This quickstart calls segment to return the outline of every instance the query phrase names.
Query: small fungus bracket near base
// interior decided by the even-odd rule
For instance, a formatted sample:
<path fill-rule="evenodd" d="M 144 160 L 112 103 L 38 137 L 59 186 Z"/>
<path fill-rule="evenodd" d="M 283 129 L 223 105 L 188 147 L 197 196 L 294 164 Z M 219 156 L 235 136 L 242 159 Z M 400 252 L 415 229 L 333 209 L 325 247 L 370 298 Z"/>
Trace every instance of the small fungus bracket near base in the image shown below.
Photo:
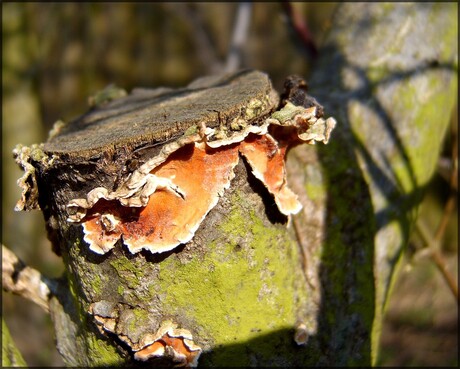
<path fill-rule="evenodd" d="M 190 241 L 203 220 L 231 184 L 235 168 L 242 156 L 246 159 L 255 177 L 262 182 L 274 198 L 280 212 L 287 216 L 298 213 L 302 207 L 296 195 L 288 188 L 284 163 L 288 149 L 302 143 L 313 144 L 319 142 L 327 143 L 336 123 L 333 118 L 323 119 L 323 109 L 315 100 L 307 95 L 305 86 L 297 80 L 288 84 L 289 92 L 284 94 L 283 105 L 279 107 L 279 98 L 266 74 L 256 71 L 242 71 L 235 74 L 201 78 L 183 89 L 135 90 L 130 94 L 94 107 L 90 112 L 64 126 L 42 148 L 49 157 L 70 156 L 98 157 L 103 150 L 144 152 L 135 165 L 120 178 L 119 172 L 113 174 L 118 180 L 94 187 L 76 197 L 71 197 L 65 204 L 69 223 L 82 224 L 85 239 L 91 250 L 99 254 L 106 254 L 121 238 L 132 254 L 145 249 L 153 253 L 165 252 Z M 24 178 L 34 178 L 27 159 L 17 155 L 22 166 L 28 170 Z M 295 93 L 296 82 L 299 87 Z"/>
<path fill-rule="evenodd" d="M 133 340 L 129 333 L 125 331 L 121 322 L 128 311 L 120 304 L 114 303 L 107 301 L 99 301 L 90 305 L 88 312 L 92 315 L 95 322 L 102 334 L 115 334 L 119 340 L 130 347 L 134 359 L 138 361 L 146 361 L 168 363 L 175 367 L 196 367 L 198 364 L 198 360 L 202 352 L 202 348 L 194 342 L 192 333 L 189 330 L 181 328 L 177 324 L 170 320 L 165 320 L 159 325 L 158 329 L 153 329 L 153 332 L 145 333 L 136 340 Z"/>

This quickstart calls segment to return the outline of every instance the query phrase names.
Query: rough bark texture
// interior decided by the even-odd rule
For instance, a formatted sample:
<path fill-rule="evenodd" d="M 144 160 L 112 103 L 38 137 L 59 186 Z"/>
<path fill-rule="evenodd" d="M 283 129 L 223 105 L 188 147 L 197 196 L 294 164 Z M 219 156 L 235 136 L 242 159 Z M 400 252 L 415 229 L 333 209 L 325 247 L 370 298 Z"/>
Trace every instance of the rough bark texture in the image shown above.
<path fill-rule="evenodd" d="M 455 101 L 455 91 L 457 87 L 458 49 L 457 4 L 350 4 L 338 6 L 333 22 L 333 26 L 324 44 L 310 81 L 311 94 L 324 104 L 325 110 L 339 122 L 329 145 L 313 153 L 305 147 L 297 147 L 288 160 L 289 180 L 294 191 L 301 194 L 304 206 L 303 217 L 296 217 L 310 259 L 308 275 L 317 276 L 321 303 L 318 312 L 318 334 L 323 352 L 335 353 L 323 355 L 328 365 L 344 365 L 363 361 L 363 352 L 376 359 L 383 312 L 396 274 L 399 258 L 407 242 L 423 191 L 433 173 Z"/>
<path fill-rule="evenodd" d="M 71 150 L 62 150 L 50 142 L 46 153 L 60 156 L 52 164 L 37 151 L 32 158 L 37 167 L 38 201 L 44 213 L 56 249 L 60 251 L 67 267 L 61 290 L 70 292 L 54 295 L 50 308 L 56 331 L 58 347 L 68 365 L 138 365 L 126 340 L 137 342 L 144 334 L 154 333 L 164 321 L 171 320 L 192 333 L 194 342 L 204 350 L 198 364 L 205 366 L 370 365 L 375 357 L 383 308 L 423 189 L 432 174 L 452 106 L 456 85 L 457 4 L 343 4 L 338 7 L 331 32 L 326 41 L 310 83 L 311 92 L 339 124 L 329 146 L 316 149 L 300 145 L 289 154 L 288 167 L 290 187 L 299 195 L 304 207 L 288 229 L 266 189 L 252 177 L 245 163 L 240 161 L 230 188 L 206 217 L 192 241 L 170 252 L 154 255 L 146 251 L 133 255 L 120 243 L 108 254 L 98 255 L 89 250 L 82 238 L 81 228 L 67 225 L 65 204 L 96 186 L 113 187 L 124 173 L 133 152 L 141 146 L 169 138 L 159 133 L 127 132 L 134 137 L 117 140 L 106 130 L 99 136 L 97 130 L 84 141 L 68 140 Z M 89 307 L 98 302 L 99 317 L 106 318 L 117 317 L 117 333 L 100 332 Z M 26 200 L 33 204 L 33 193 L 28 193 Z M 301 337 L 302 345 L 295 344 L 294 336 Z M 216 127 L 220 118 L 214 113 Z"/>

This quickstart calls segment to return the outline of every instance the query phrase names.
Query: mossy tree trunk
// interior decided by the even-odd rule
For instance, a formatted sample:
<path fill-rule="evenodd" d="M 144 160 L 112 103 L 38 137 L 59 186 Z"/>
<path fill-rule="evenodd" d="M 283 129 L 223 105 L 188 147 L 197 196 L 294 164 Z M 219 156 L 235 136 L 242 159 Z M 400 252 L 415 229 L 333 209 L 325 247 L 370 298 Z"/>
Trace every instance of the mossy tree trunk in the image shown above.
<path fill-rule="evenodd" d="M 22 181 L 24 191 L 19 206 L 29 210 L 39 205 L 43 212 L 54 250 L 62 255 L 67 270 L 59 288 L 53 288 L 50 311 L 56 327 L 57 345 L 67 364 L 80 366 L 141 365 L 136 357 L 142 349 L 154 343 L 160 330 L 173 324 L 179 329 L 170 334 L 193 335 L 193 345 L 201 350 L 200 365 L 220 366 L 229 363 L 243 366 L 251 362 L 263 365 L 274 363 L 285 366 L 296 362 L 302 350 L 294 341 L 295 329 L 306 322 L 307 289 L 299 249 L 286 227 L 287 217 L 281 213 L 267 189 L 251 172 L 250 163 L 240 159 L 235 165 L 229 188 L 215 194 L 216 205 L 204 217 L 192 239 L 178 246 L 156 253 L 155 245 L 145 241 L 156 229 L 159 218 L 151 217 L 146 229 L 135 229 L 134 235 L 145 239 L 138 244 L 148 250 L 137 252 L 126 246 L 127 233 L 111 249 L 87 244 L 88 229 L 68 221 L 76 214 L 70 208 L 72 203 L 80 203 L 78 211 L 90 211 L 91 195 L 96 188 L 105 191 L 104 199 L 112 208 L 137 210 L 117 204 L 119 198 L 131 200 L 138 194 L 125 195 L 130 178 L 151 178 L 151 168 L 144 172 L 140 170 L 153 161 L 166 164 L 176 161 L 174 181 L 180 177 L 181 163 L 193 162 L 189 145 L 204 145 L 202 134 L 206 134 L 206 146 L 217 142 L 221 147 L 205 149 L 209 158 L 221 154 L 222 164 L 227 156 L 232 157 L 241 140 L 251 132 L 263 134 L 266 120 L 278 107 L 279 99 L 265 74 L 255 71 L 243 71 L 230 75 L 201 79 L 182 89 L 135 90 L 129 95 L 118 89 L 106 90 L 92 100 L 93 106 L 89 112 L 69 123 L 58 122 L 45 145 L 16 148 L 17 159 L 27 172 Z M 195 186 L 209 189 L 209 183 L 224 179 L 209 176 Z M 186 175 L 192 182 L 195 171 L 204 170 L 200 161 Z M 125 224 L 139 224 L 140 215 L 134 221 L 130 215 Z M 172 364 L 161 356 L 153 363 Z M 101 237 L 111 237 L 112 231 L 102 231 Z M 192 214 L 198 211 L 191 205 L 186 211 Z M 184 200 L 195 196 L 189 192 L 183 194 Z M 179 210 L 170 206 L 162 214 Z M 212 159 L 204 159 L 206 168 Z M 160 238 L 169 238 L 166 231 Z M 175 233 L 174 225 L 167 230 Z M 213 166 L 222 165 L 218 159 Z M 191 227 L 189 219 L 184 227 Z M 173 222 L 180 221 L 177 214 Z"/>
<path fill-rule="evenodd" d="M 316 149 L 302 145 L 292 150 L 287 158 L 288 182 L 303 204 L 303 211 L 294 217 L 289 227 L 274 205 L 272 196 L 252 175 L 246 162 L 240 160 L 230 187 L 204 219 L 191 241 L 169 252 L 154 254 L 145 251 L 132 255 L 120 242 L 109 253 L 99 255 L 88 249 L 80 227 L 68 226 L 66 204 L 79 193 L 98 186 L 115 187 L 118 175 L 139 142 L 128 141 L 126 149 L 117 151 L 117 141 L 103 152 L 93 152 L 87 148 L 85 162 L 75 162 L 76 156 L 61 154 L 62 166 L 43 158 L 38 150 L 31 158 L 35 165 L 39 198 L 54 245 L 61 253 L 67 269 L 50 302 L 50 310 L 56 329 L 57 345 L 67 364 L 80 366 L 141 365 L 134 358 L 133 345 L 147 334 L 154 334 L 165 321 L 172 321 L 193 334 L 193 340 L 203 351 L 199 360 L 199 366 L 338 365 L 369 365 L 375 359 L 383 308 L 424 187 L 432 175 L 453 104 L 456 85 L 457 4 L 341 4 L 338 9 L 310 83 L 311 92 L 339 122 L 330 144 Z M 72 145 L 88 145 L 88 141 L 75 141 Z"/>
<path fill-rule="evenodd" d="M 383 314 L 398 267 L 398 262 L 408 240 L 424 190 L 434 173 L 446 130 L 456 101 L 458 50 L 457 4 L 350 4 L 338 6 L 333 22 L 333 26 L 323 45 L 310 82 L 311 94 L 324 104 L 325 110 L 339 122 L 329 145 L 313 152 L 304 147 L 297 147 L 288 160 L 291 188 L 302 196 L 305 205 L 302 215 L 295 217 L 304 239 L 304 247 L 311 258 L 309 275 L 317 276 L 321 302 L 318 314 L 318 335 L 323 352 L 335 352 L 325 356 L 325 363 L 331 365 L 363 363 L 363 344 L 374 362 L 377 356 Z"/>

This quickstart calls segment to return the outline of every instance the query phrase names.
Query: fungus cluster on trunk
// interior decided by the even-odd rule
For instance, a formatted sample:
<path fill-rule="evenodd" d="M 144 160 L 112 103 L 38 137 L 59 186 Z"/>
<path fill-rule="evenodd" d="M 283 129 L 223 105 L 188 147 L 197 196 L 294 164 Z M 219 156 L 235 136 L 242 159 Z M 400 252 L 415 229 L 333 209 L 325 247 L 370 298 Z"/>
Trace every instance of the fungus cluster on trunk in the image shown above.
<path fill-rule="evenodd" d="M 197 80 L 183 90 L 159 89 L 155 90 L 137 89 L 129 95 L 117 94 L 117 99 L 110 101 L 102 100 L 83 116 L 66 125 L 60 122 L 58 129 L 38 151 L 41 155 L 40 159 L 48 167 L 59 161 L 59 156 L 78 155 L 72 141 L 76 139 L 91 153 L 109 143 L 113 134 L 129 125 L 128 133 L 145 135 L 144 143 L 133 151 L 148 151 L 149 145 L 156 148 L 140 165 L 124 175 L 117 187 L 99 186 L 92 188 L 82 197 L 70 199 L 66 204 L 69 222 L 82 225 L 85 240 L 91 250 L 99 254 L 106 254 L 120 239 L 133 254 L 145 249 L 153 253 L 165 252 L 190 241 L 207 214 L 216 204 L 234 177 L 234 168 L 242 157 L 249 164 L 255 177 L 262 182 L 272 195 L 280 212 L 288 217 L 302 209 L 296 195 L 287 186 L 284 163 L 287 151 L 299 143 L 327 142 L 336 123 L 333 118 L 323 119 L 323 109 L 306 91 L 306 83 L 296 75 L 287 79 L 281 103 L 267 76 L 259 71 L 243 71 L 236 75 L 220 77 L 207 77 Z M 15 152 L 18 163 L 27 170 L 20 182 L 24 195 L 17 205 L 19 209 L 38 207 L 34 168 L 29 162 L 34 159 L 29 148 L 20 147 Z M 201 100 L 207 102 L 200 114 L 195 114 Z M 185 99 L 192 93 L 199 96 L 191 102 Z M 102 133 L 99 138 L 91 137 L 95 129 Z M 190 118 L 186 108 L 194 110 L 195 117 Z M 120 143 L 130 140 L 125 131 Z M 215 101 L 215 109 L 209 110 L 210 102 Z M 229 91 L 233 93 L 233 99 L 226 99 Z M 106 123 L 107 130 L 100 129 Z M 161 115 L 163 104 L 165 113 Z"/>
<path fill-rule="evenodd" d="M 233 170 L 242 156 L 248 162 L 255 177 L 262 182 L 273 196 L 279 211 L 286 216 L 297 213 L 302 207 L 296 196 L 287 186 L 284 160 L 288 149 L 302 142 L 311 144 L 320 141 L 327 143 L 331 131 L 335 125 L 334 118 L 322 119 L 322 108 L 315 102 L 309 106 L 296 106 L 287 99 L 281 109 L 261 119 L 255 124 L 245 121 L 241 115 L 234 117 L 232 121 L 214 128 L 200 122 L 191 130 L 192 134 L 185 134 L 165 144 L 163 150 L 151 158 L 139 169 L 130 174 L 124 184 L 113 192 L 102 186 L 92 189 L 85 198 L 73 199 L 66 205 L 70 212 L 68 221 L 83 224 L 84 238 L 93 252 L 103 254 L 111 250 L 120 238 L 132 253 L 145 249 L 153 253 L 165 252 L 190 241 L 206 215 L 217 203 L 219 198 L 229 186 L 234 176 Z M 252 100 L 246 113 L 250 116 L 255 108 L 261 108 L 263 103 Z M 299 100 L 297 93 L 295 101 Z"/>
<path fill-rule="evenodd" d="M 288 216 L 296 213 L 302 208 L 296 196 L 287 186 L 284 162 L 287 149 L 302 141 L 313 142 L 317 140 L 326 141 L 334 124 L 331 118 L 326 121 L 316 115 L 317 111 L 316 107 L 301 110 L 288 106 L 285 110 L 291 109 L 294 115 L 283 121 L 271 117 L 254 132 L 238 135 L 231 139 L 213 141 L 213 148 L 207 142 L 206 127 L 201 127 L 200 134 L 194 136 L 194 141 L 185 144 L 162 160 L 154 159 L 161 163 L 151 169 L 140 181 L 145 182 L 132 197 L 137 196 L 146 198 L 134 205 L 116 191 L 110 193 L 103 187 L 92 190 L 86 199 L 72 199 L 67 207 L 79 210 L 69 217 L 69 221 L 83 223 L 84 239 L 93 251 L 102 254 L 112 249 L 120 238 L 133 254 L 145 248 L 153 253 L 167 252 L 178 245 L 189 242 L 208 212 L 216 205 L 219 198 L 228 187 L 234 176 L 233 170 L 242 156 L 249 164 L 255 177 L 261 181 L 273 196 L 280 212 Z M 319 134 L 311 136 L 306 134 L 314 125 L 321 125 Z"/>

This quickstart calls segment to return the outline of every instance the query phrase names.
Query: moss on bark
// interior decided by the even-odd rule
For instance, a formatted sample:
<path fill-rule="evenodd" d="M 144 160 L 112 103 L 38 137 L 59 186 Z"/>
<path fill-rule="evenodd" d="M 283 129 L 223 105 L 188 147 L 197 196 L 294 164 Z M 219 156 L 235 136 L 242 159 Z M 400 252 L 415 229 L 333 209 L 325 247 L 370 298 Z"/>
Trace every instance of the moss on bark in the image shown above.
<path fill-rule="evenodd" d="M 344 4 L 338 7 L 333 27 L 326 41 L 310 85 L 312 92 L 325 106 L 325 110 L 340 122 L 331 141 L 332 146 L 348 147 L 352 150 L 345 156 L 342 149 L 322 151 L 321 156 L 331 186 L 342 192 L 349 190 L 348 168 L 358 165 L 360 175 L 367 183 L 376 226 L 374 237 L 375 316 L 373 326 L 372 346 L 373 358 L 376 358 L 383 312 L 397 271 L 399 258 L 407 242 L 423 191 L 434 171 L 454 102 L 457 83 L 458 45 L 457 4 Z M 350 199 L 337 197 L 335 201 L 342 202 Z M 338 207 L 351 207 L 346 202 Z"/>
<path fill-rule="evenodd" d="M 5 322 L 2 317 L 2 367 L 17 367 L 17 366 L 21 367 L 27 366 L 25 361 L 20 352 L 16 346 L 11 336 L 8 328 Z"/>

